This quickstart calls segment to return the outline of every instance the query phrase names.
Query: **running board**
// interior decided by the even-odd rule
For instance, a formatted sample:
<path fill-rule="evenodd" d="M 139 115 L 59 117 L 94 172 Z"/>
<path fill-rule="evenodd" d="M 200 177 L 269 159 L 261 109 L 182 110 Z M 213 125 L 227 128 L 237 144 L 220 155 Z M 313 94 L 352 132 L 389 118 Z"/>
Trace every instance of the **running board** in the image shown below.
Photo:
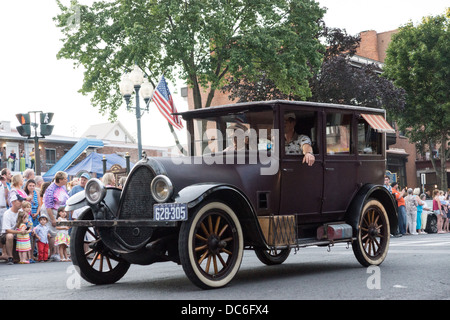
<path fill-rule="evenodd" d="M 303 248 L 301 247 L 318 246 L 325 246 L 332 245 L 336 243 L 346 243 L 356 240 L 355 236 L 352 238 L 348 238 L 332 240 L 318 240 L 314 238 L 300 239 L 298 239 L 297 245 L 294 247 Z"/>
<path fill-rule="evenodd" d="M 348 238 L 332 240 L 319 240 L 315 238 L 305 238 L 297 239 L 297 240 L 295 244 L 285 245 L 275 245 L 277 246 L 270 245 L 268 246 L 272 249 L 284 249 L 288 248 L 293 249 L 297 249 L 309 247 L 314 246 L 332 246 L 337 243 L 350 243 L 357 239 L 355 238 L 357 237 L 351 237 L 353 238 Z"/>
<path fill-rule="evenodd" d="M 262 216 L 258 217 L 258 220 L 267 245 L 270 248 L 280 249 L 285 248 L 298 248 L 310 246 L 328 246 L 338 242 L 348 243 L 354 241 L 352 226 L 342 221 L 338 221 L 326 223 L 317 227 L 315 238 L 298 238 L 298 232 L 297 215 L 280 215 L 276 216 L 272 215 L 270 216 Z"/>

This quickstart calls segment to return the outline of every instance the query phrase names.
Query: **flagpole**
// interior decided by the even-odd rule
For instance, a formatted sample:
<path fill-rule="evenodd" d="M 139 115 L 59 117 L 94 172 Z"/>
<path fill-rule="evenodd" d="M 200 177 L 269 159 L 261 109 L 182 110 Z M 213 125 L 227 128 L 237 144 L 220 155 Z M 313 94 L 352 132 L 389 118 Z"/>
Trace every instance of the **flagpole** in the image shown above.
<path fill-rule="evenodd" d="M 183 155 L 187 155 L 187 152 L 180 143 L 176 132 L 175 131 L 172 124 L 167 120 L 168 125 L 171 132 L 174 138 L 176 146 Z M 156 95 L 157 88 L 155 88 L 150 99 L 147 104 L 147 109 L 149 106 L 149 105 L 153 100 L 155 93 Z M 166 80 L 165 82 L 164 74 L 163 72 L 157 86 L 162 82 L 163 78 L 166 85 L 167 86 L 168 86 Z M 155 102 L 154 102 L 155 104 L 157 103 Z"/>
<path fill-rule="evenodd" d="M 183 155 L 187 156 L 187 152 L 180 143 L 176 133 L 173 128 L 172 124 L 168 122 L 169 127 L 172 134 L 175 140 L 175 143 L 178 148 Z"/>

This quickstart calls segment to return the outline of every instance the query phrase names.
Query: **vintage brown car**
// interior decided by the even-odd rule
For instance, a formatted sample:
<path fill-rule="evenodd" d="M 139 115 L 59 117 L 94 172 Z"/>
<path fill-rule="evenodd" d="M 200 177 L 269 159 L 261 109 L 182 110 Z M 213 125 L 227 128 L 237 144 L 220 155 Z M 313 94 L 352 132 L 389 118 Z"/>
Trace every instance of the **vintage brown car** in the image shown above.
<path fill-rule="evenodd" d="M 386 161 L 386 132 L 392 130 L 385 120 L 385 110 L 371 108 L 317 103 L 282 101 L 266 101 L 219 106 L 179 113 L 187 123 L 189 156 L 160 158 L 143 157 L 131 170 L 123 190 L 106 187 L 98 179 L 90 179 L 84 191 L 68 199 L 66 211 L 86 206 L 80 218 L 66 223 L 73 226 L 70 249 L 73 262 L 84 279 L 95 284 L 114 283 L 124 276 L 131 264 L 149 265 L 156 262 L 172 261 L 181 264 L 188 278 L 200 288 L 218 288 L 227 285 L 239 270 L 244 250 L 254 250 L 258 258 L 267 265 L 284 263 L 292 250 L 308 246 L 325 246 L 340 242 L 350 243 L 357 259 L 363 266 L 380 265 L 387 256 L 391 230 L 397 229 L 397 210 L 391 194 L 382 186 Z M 304 163 L 298 142 L 304 139 L 314 159 L 312 166 Z M 289 144 L 284 141 L 288 121 L 295 124 L 296 140 Z"/>

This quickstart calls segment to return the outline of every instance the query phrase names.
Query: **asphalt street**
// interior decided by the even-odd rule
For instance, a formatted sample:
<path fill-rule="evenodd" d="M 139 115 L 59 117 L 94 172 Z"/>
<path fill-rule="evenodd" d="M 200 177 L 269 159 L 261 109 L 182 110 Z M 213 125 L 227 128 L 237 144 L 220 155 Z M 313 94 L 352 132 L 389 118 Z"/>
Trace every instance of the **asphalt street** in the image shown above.
<path fill-rule="evenodd" d="M 0 261 L 0 300 L 32 299 L 93 300 L 183 300 L 195 301 L 216 300 L 238 300 L 255 301 L 278 300 L 423 300 L 450 300 L 450 278 L 448 274 L 450 251 L 450 234 L 413 235 L 391 239 L 388 256 L 380 267 L 363 268 L 355 259 L 352 249 L 343 244 L 337 244 L 328 251 L 328 247 L 310 247 L 301 249 L 297 252 L 292 251 L 290 256 L 284 264 L 276 266 L 266 266 L 259 261 L 253 251 L 246 251 L 240 270 L 234 280 L 225 288 L 214 290 L 200 290 L 189 281 L 179 265 L 169 262 L 145 266 L 132 265 L 127 274 L 115 284 L 99 286 L 91 284 L 81 279 L 70 262 L 51 262 L 26 265 L 8 265 Z"/>

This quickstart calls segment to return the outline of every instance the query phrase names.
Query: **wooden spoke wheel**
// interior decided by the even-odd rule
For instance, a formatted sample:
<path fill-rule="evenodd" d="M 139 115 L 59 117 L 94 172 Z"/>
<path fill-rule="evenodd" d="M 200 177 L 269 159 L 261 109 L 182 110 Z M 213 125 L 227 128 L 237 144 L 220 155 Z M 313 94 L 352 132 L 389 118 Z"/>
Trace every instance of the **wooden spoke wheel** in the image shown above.
<path fill-rule="evenodd" d="M 357 237 L 352 246 L 354 252 L 357 259 L 363 266 L 378 265 L 383 262 L 388 252 L 390 237 L 390 227 L 387 214 L 382 204 L 376 200 L 370 200 L 365 204 L 361 213 L 357 235 Z"/>
<path fill-rule="evenodd" d="M 243 252 L 243 237 L 240 223 L 234 211 L 228 206 L 222 202 L 210 201 L 200 205 L 198 209 L 192 214 L 190 214 L 189 220 L 183 223 L 180 230 L 179 243 L 180 260 L 187 277 L 197 286 L 204 289 L 223 287 L 231 281 L 239 269 L 242 260 Z"/>
<path fill-rule="evenodd" d="M 259 260 L 263 263 L 267 265 L 277 265 L 281 264 L 289 257 L 291 249 L 289 248 L 282 249 L 278 249 L 274 248 L 269 250 L 265 249 L 255 249 L 255 253 Z"/>
<path fill-rule="evenodd" d="M 130 265 L 128 262 L 120 258 L 117 254 L 110 250 L 104 245 L 95 228 L 89 227 L 73 227 L 71 234 L 71 241 L 70 245 L 71 257 L 74 265 L 78 267 L 78 271 L 83 279 L 94 284 L 110 284 L 115 282 L 122 278 L 128 270 Z M 93 220 L 92 210 L 88 209 L 80 215 L 79 219 L 86 220 Z"/>

